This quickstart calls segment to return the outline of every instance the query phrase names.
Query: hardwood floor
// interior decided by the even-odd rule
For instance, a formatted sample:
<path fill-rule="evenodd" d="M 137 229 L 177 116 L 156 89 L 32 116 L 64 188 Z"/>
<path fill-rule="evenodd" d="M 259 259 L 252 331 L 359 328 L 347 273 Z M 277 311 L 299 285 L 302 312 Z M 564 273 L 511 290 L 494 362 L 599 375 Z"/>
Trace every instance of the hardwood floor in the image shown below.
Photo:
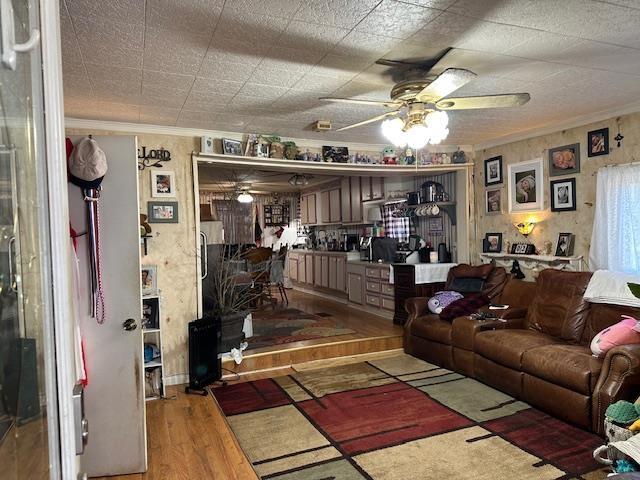
<path fill-rule="evenodd" d="M 101 478 L 105 480 L 170 480 L 177 479 L 258 480 L 257 475 L 238 444 L 213 396 L 186 395 L 183 386 L 167 387 L 168 399 L 147 402 L 148 456 L 148 469 L 147 473 Z M 328 313 L 342 327 L 354 330 L 353 334 L 309 340 L 248 351 L 241 365 L 237 367 L 233 361 L 224 361 L 223 366 L 237 372 L 225 375 L 228 383 L 241 382 L 285 375 L 298 371 L 366 360 L 398 353 L 402 347 L 402 327 L 393 324 L 391 320 L 351 308 L 344 304 L 301 292 L 288 290 L 289 306 L 310 313 Z"/>
<path fill-rule="evenodd" d="M 108 477 L 100 477 L 100 480 L 175 480 L 195 479 L 232 480 L 255 480 L 259 479 L 238 443 L 215 399 L 211 396 L 186 395 L 183 386 L 167 387 L 167 396 L 176 398 L 147 402 L 148 454 L 148 471 L 143 474 L 138 474 Z M 379 352 L 310 362 L 270 371 L 248 374 L 228 383 L 241 382 L 286 375 L 300 371 L 363 361 L 395 354 L 397 352 Z"/>
<path fill-rule="evenodd" d="M 245 351 L 244 361 L 238 366 L 230 359 L 224 361 L 223 366 L 229 374 L 266 370 L 305 362 L 402 348 L 402 327 L 394 324 L 390 319 L 371 314 L 330 299 L 293 290 L 288 290 L 289 303 L 287 307 L 299 309 L 308 313 L 319 313 L 328 314 L 338 327 L 354 330 L 353 334 L 335 336 L 271 346 Z"/>

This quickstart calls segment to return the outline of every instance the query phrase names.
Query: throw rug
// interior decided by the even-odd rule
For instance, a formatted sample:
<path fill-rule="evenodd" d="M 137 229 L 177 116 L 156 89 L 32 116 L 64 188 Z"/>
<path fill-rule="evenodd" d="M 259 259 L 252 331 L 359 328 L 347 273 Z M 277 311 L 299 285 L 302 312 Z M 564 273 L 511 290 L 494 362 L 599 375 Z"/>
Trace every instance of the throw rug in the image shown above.
<path fill-rule="evenodd" d="M 248 349 L 252 349 L 294 342 L 357 333 L 349 328 L 341 328 L 338 321 L 330 316 L 319 314 L 311 314 L 295 308 L 285 308 L 269 311 L 265 310 L 253 313 L 253 336 L 247 339 Z"/>
<path fill-rule="evenodd" d="M 488 480 L 544 480 L 548 479 L 577 480 L 598 480 L 606 477 L 606 472 L 592 459 L 592 451 L 604 442 L 601 438 L 550 416 L 475 380 L 403 354 L 363 362 L 297 372 L 291 375 L 212 388 L 213 393 L 246 455 L 262 479 L 293 480 L 408 480 L 477 479 Z"/>

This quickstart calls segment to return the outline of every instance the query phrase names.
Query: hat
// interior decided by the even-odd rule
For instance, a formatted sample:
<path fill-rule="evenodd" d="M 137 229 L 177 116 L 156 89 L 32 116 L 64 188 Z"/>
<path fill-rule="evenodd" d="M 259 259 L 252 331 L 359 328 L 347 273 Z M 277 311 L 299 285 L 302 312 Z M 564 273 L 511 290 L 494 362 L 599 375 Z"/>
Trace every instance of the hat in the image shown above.
<path fill-rule="evenodd" d="M 72 152 L 68 162 L 68 167 L 71 181 L 76 185 L 82 188 L 97 188 L 101 183 L 103 178 L 107 171 L 107 162 L 105 153 L 99 147 L 96 141 L 87 137 L 81 140 L 75 147 Z"/>

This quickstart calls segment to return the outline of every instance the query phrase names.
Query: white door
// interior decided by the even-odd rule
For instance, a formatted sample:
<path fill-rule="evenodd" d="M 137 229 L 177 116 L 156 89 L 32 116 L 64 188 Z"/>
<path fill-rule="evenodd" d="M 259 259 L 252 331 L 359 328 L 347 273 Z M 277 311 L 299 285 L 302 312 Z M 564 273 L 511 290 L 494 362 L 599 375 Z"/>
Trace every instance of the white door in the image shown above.
<path fill-rule="evenodd" d="M 146 470 L 146 434 L 144 388 L 144 372 L 142 366 L 141 291 L 137 155 L 137 142 L 134 136 L 93 136 L 107 157 L 108 171 L 104 178 L 99 202 L 102 273 L 106 312 L 104 324 L 99 325 L 90 315 L 88 247 L 87 236 L 79 236 L 78 249 L 81 285 L 85 286 L 82 296 L 82 328 L 88 376 L 88 385 L 85 390 L 86 415 L 89 423 L 89 438 L 82 460 L 82 470 L 90 476 L 101 476 L 142 472 Z M 69 183 L 69 204 L 71 225 L 78 233 L 87 232 L 86 207 L 81 189 Z M 137 326 L 134 330 L 124 330 L 123 323 L 128 319 L 134 319 Z M 72 139 L 76 144 L 80 137 Z"/>

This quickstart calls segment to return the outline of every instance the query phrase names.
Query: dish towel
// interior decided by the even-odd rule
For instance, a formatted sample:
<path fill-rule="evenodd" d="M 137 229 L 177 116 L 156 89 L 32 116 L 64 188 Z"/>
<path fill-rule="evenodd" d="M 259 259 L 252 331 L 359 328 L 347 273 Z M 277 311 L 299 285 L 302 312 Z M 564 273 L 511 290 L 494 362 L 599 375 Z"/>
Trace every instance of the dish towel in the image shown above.
<path fill-rule="evenodd" d="M 627 284 L 630 283 L 640 283 L 640 276 L 620 273 L 607 270 L 597 270 L 591 278 L 584 295 L 585 300 L 594 303 L 601 303 L 622 305 L 634 307 L 640 307 L 640 299 L 635 297 L 631 292 Z"/>

